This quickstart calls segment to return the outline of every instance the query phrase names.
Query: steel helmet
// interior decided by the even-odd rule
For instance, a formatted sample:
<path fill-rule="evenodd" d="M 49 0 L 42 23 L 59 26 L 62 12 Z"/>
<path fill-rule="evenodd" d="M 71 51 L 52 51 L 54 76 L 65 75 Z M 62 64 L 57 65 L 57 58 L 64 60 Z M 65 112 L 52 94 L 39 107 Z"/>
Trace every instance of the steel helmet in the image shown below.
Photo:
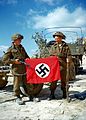
<path fill-rule="evenodd" d="M 57 36 L 61 36 L 63 40 L 64 39 L 67 37 L 61 32 L 55 32 L 53 35 L 54 39 L 56 35 Z"/>
<path fill-rule="evenodd" d="M 10 38 L 14 41 L 19 38 L 22 39 L 24 38 L 23 35 L 16 33 L 18 34 L 15 34 Z"/>

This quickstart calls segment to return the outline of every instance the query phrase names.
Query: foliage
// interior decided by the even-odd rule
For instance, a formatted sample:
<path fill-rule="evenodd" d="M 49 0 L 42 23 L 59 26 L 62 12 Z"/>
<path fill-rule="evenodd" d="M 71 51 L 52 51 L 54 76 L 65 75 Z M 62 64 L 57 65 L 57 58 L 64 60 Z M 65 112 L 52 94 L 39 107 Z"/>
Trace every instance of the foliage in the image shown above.
<path fill-rule="evenodd" d="M 47 38 L 46 40 L 43 35 L 41 34 L 43 33 L 36 32 L 32 37 L 32 39 L 34 39 L 38 47 L 38 51 L 36 51 L 35 57 L 37 58 L 41 57 L 39 58 L 46 57 L 47 57 L 48 53 L 47 47 L 46 46 L 47 42 Z"/>

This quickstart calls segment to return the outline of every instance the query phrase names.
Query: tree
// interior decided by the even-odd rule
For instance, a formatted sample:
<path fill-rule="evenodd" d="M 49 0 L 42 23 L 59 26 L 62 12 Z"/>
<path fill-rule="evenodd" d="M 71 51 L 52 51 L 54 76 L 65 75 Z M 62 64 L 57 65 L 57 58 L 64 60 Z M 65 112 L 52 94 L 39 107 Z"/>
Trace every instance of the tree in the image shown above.
<path fill-rule="evenodd" d="M 37 58 L 47 57 L 48 53 L 47 47 L 46 46 L 47 42 L 47 38 L 46 40 L 43 35 L 41 34 L 43 33 L 36 32 L 32 37 L 32 39 L 34 39 L 38 47 L 38 51 L 37 49 L 35 56 Z"/>

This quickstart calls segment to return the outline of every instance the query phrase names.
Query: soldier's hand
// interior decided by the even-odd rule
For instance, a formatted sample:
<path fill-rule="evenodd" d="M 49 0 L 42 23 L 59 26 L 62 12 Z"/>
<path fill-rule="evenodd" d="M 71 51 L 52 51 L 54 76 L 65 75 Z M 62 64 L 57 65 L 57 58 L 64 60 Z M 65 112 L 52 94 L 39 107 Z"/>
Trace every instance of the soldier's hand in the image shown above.
<path fill-rule="evenodd" d="M 21 64 L 21 62 L 19 62 L 19 59 L 15 59 L 15 64 Z"/>

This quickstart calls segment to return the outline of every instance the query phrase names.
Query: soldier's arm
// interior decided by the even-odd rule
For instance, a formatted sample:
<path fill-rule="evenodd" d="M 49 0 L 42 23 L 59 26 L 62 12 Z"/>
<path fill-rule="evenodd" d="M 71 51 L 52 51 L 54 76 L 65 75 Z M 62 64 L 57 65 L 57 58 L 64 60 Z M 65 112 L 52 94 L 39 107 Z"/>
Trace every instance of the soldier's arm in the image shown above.
<path fill-rule="evenodd" d="M 12 49 L 8 48 L 7 53 L 6 51 L 2 57 L 2 60 L 4 64 L 14 64 L 14 61 L 12 57 L 11 50 Z"/>
<path fill-rule="evenodd" d="M 25 57 L 30 59 L 30 57 L 29 56 L 23 46 L 23 49 L 25 53 Z"/>
<path fill-rule="evenodd" d="M 30 58 L 26 51 L 25 52 L 26 56 L 25 54 L 26 58 L 29 58 L 30 60 Z"/>
<path fill-rule="evenodd" d="M 69 63 L 69 65 L 72 60 L 71 50 L 70 49 L 68 45 L 67 46 L 67 63 Z"/>
<path fill-rule="evenodd" d="M 67 59 L 66 60 L 67 64 L 67 68 L 66 81 L 66 91 L 67 101 L 70 102 L 69 93 L 69 85 L 70 73 L 69 75 L 70 68 L 70 64 L 72 59 L 71 52 L 69 46 L 67 46 L 67 52 L 66 50 L 67 54 Z"/>

